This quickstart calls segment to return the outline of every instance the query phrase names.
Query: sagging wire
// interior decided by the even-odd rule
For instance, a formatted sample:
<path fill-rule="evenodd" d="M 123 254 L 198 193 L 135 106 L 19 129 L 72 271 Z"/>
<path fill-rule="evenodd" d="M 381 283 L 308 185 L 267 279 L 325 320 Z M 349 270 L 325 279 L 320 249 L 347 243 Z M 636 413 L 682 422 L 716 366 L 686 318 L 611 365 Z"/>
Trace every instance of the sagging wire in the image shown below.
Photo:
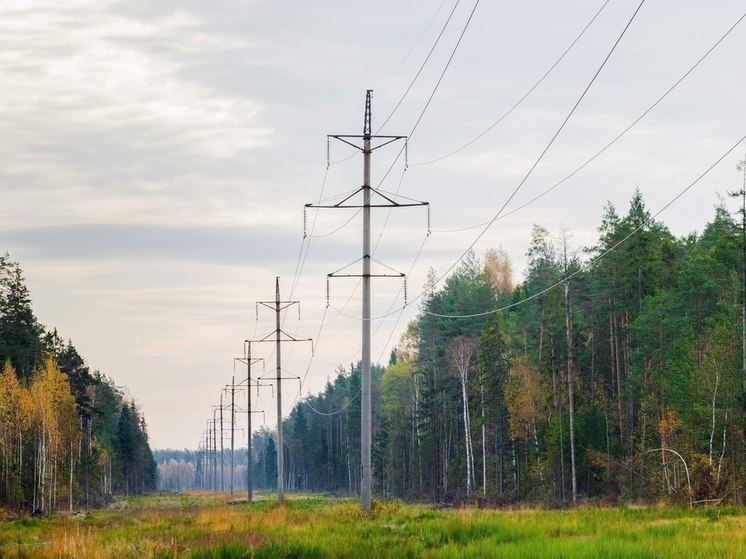
<path fill-rule="evenodd" d="M 333 412 L 326 413 L 320 411 L 316 409 L 306 400 L 301 401 L 308 406 L 312 411 L 318 415 L 323 416 L 330 417 L 338 414 L 346 410 L 357 398 L 361 392 L 361 388 L 356 394 L 352 396 L 348 402 L 341 408 Z"/>
<path fill-rule="evenodd" d="M 431 312 L 421 308 L 422 313 L 441 318 L 465 319 L 491 315 L 514 308 L 545 294 L 558 287 L 563 285 L 569 280 L 579 275 L 593 266 L 599 261 L 617 249 L 624 243 L 642 230 L 644 226 L 648 225 L 698 183 L 745 140 L 746 136 L 742 136 L 740 139 L 693 181 L 676 195 L 676 196 L 649 218 L 648 223 L 643 223 L 608 249 L 592 259 L 584 266 L 544 289 L 521 300 L 502 307 L 483 312 L 466 315 L 453 315 Z"/>
<path fill-rule="evenodd" d="M 603 147 L 578 167 L 559 181 L 533 198 L 509 211 L 502 214 L 499 219 L 507 217 L 530 205 L 559 187 L 581 171 L 599 157 L 622 138 L 628 132 L 659 105 L 678 86 L 711 54 L 746 17 L 746 12 L 672 85 L 645 110 Z M 446 234 L 462 232 L 486 226 L 491 222 L 486 221 L 481 223 L 456 229 L 447 229 L 433 231 L 436 234 Z M 413 166 L 419 165 L 413 162 Z"/>
<path fill-rule="evenodd" d="M 450 265 L 448 269 L 435 280 L 436 284 L 445 278 L 466 256 L 499 218 L 510 203 L 539 165 L 576 111 L 619 45 L 643 6 L 646 0 L 641 0 L 639 4 L 593 76 L 577 100 L 551 138 L 529 169 L 497 212 L 457 259 Z M 424 296 L 424 292 L 418 295 L 414 300 L 418 300 Z"/>
<path fill-rule="evenodd" d="M 516 102 L 496 121 L 470 141 L 458 148 L 446 154 L 427 161 L 413 163 L 413 166 L 421 166 L 441 161 L 456 154 L 470 146 L 496 127 L 518 107 L 549 75 L 559 64 L 581 38 L 598 17 L 610 1 L 606 0 L 590 20 L 572 42 L 560 56 L 528 91 Z"/>

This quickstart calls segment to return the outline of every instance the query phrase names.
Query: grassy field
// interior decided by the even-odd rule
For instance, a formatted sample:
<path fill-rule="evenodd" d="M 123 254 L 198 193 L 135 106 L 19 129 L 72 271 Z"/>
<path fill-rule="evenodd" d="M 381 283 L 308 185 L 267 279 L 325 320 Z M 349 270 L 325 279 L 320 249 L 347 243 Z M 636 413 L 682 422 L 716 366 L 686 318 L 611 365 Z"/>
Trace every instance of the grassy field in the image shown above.
<path fill-rule="evenodd" d="M 228 504 L 227 496 L 198 493 L 125 499 L 112 507 L 82 515 L 57 515 L 47 518 L 28 518 L 0 522 L 0 558 L 39 558 L 62 557 L 91 558 L 321 558 L 417 558 L 481 558 L 492 557 L 519 558 L 553 557 L 576 558 L 649 558 L 746 557 L 746 510 L 731 508 L 690 509 L 649 507 L 579 508 L 561 511 L 531 510 L 489 510 L 471 509 L 439 510 L 423 505 L 410 505 L 397 502 L 377 502 L 370 513 L 363 512 L 355 501 L 313 496 L 292 496 L 280 507 L 270 496 L 253 504 Z"/>

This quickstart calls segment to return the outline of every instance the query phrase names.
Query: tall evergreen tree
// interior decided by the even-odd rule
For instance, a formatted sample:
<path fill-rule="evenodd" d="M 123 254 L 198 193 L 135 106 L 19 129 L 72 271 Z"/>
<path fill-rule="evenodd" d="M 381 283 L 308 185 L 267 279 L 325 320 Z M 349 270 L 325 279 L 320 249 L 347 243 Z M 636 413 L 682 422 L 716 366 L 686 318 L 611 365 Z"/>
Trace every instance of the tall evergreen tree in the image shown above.
<path fill-rule="evenodd" d="M 42 342 L 43 329 L 33 313 L 29 291 L 26 286 L 22 271 L 18 263 L 11 261 L 7 252 L 4 256 L 0 256 L 0 362 L 9 360 L 19 376 L 23 379 L 30 379 L 34 369 L 41 360 L 44 349 Z"/>

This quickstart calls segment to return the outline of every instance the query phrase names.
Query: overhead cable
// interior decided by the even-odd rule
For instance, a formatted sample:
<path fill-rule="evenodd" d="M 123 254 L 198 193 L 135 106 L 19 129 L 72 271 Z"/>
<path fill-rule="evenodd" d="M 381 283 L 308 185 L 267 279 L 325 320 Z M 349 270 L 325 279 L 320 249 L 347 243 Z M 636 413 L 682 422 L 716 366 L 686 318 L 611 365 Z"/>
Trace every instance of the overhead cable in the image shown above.
<path fill-rule="evenodd" d="M 447 0 L 443 0 L 418 38 L 408 52 L 399 64 L 382 85 L 375 90 L 380 93 L 383 89 L 384 90 L 390 81 L 398 72 L 414 51 L 441 11 Z"/>
<path fill-rule="evenodd" d="M 443 155 L 427 161 L 411 163 L 410 166 L 422 166 L 441 161 L 456 154 L 470 146 L 479 140 L 496 127 L 518 107 L 526 98 L 530 96 L 533 92 L 550 74 L 559 64 L 581 38 L 598 17 L 608 4 L 610 0 L 606 0 L 581 31 L 564 51 L 541 77 L 501 116 L 493 123 L 475 137 L 460 147 L 450 152 Z"/>
<path fill-rule="evenodd" d="M 443 35 L 461 1 L 457 0 L 454 5 L 448 17 L 435 41 L 416 74 L 403 94 L 395 106 L 378 129 L 376 134 L 382 130 L 398 109 L 411 90 L 430 58 Z"/>
<path fill-rule="evenodd" d="M 603 61 L 559 127 L 525 175 L 492 219 L 486 224 L 482 230 L 455 261 L 440 277 L 436 279 L 436 284 L 454 269 L 473 248 L 500 216 L 510 202 L 522 187 L 542 160 L 579 106 L 614 52 L 644 4 L 646 0 L 641 1 L 607 54 Z M 411 300 L 413 302 L 421 298 L 424 294 L 421 293 Z"/>
<path fill-rule="evenodd" d="M 360 394 L 362 390 L 358 390 L 358 392 L 350 398 L 350 400 L 341 408 L 335 411 L 331 412 L 322 412 L 313 407 L 305 398 L 302 402 L 317 415 L 330 417 L 338 414 L 346 410 L 357 398 Z"/>
<path fill-rule="evenodd" d="M 455 45 L 452 50 L 448 60 L 445 65 L 428 99 L 408 135 L 408 139 L 412 139 L 411 138 L 421 122 L 433 99 L 445 75 L 451 64 L 458 49 L 479 5 L 480 0 L 476 0 L 472 9 Z M 383 177 L 379 182 L 379 186 L 384 182 L 399 159 L 407 146 L 406 142 L 399 151 Z"/>
<path fill-rule="evenodd" d="M 459 315 L 444 314 L 421 310 L 425 314 L 442 318 L 464 319 L 480 317 L 505 311 L 518 306 L 543 295 L 556 288 L 593 266 L 600 260 L 615 250 L 629 239 L 641 231 L 648 223 L 642 223 L 626 236 L 597 256 L 591 259 L 585 268 L 582 267 L 542 290 L 514 303 L 498 308 L 478 313 Z M 746 139 L 746 135 L 744 135 L 702 173 L 659 210 L 649 218 L 651 222 L 672 205 L 706 176 Z"/>
<path fill-rule="evenodd" d="M 523 204 L 501 215 L 498 219 L 502 219 L 519 211 L 556 189 L 587 166 L 612 146 L 625 135 L 654 109 L 698 67 L 731 33 L 746 17 L 746 12 L 692 65 L 671 87 L 670 87 L 653 103 L 624 129 L 601 149 L 573 171 L 555 184 Z M 434 234 L 461 232 L 467 230 L 485 226 L 491 222 L 488 221 L 458 229 L 444 230 L 432 230 Z"/>

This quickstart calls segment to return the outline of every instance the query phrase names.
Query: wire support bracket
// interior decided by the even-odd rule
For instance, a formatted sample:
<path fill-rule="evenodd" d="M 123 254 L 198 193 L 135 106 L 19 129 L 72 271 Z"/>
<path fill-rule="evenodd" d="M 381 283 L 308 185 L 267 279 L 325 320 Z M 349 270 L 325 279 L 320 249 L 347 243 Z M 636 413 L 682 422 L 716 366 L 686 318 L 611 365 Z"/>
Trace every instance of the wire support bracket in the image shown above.
<path fill-rule="evenodd" d="M 330 209 L 343 208 L 358 209 L 366 207 L 377 208 L 391 208 L 406 207 L 429 206 L 429 202 L 417 200 L 396 195 L 389 196 L 382 191 L 370 186 L 363 185 L 336 204 L 330 204 L 306 203 L 304 206 L 304 212 L 311 208 L 323 208 Z M 371 195 L 376 195 L 385 201 L 380 203 L 358 204 L 350 204 L 346 203 L 357 195 L 367 190 Z M 394 197 L 403 198 L 409 201 L 403 203 L 397 202 Z"/>
<path fill-rule="evenodd" d="M 393 273 L 371 273 L 367 274 L 353 273 L 341 273 L 364 259 L 362 258 L 350 263 L 334 272 L 328 273 L 326 283 L 326 301 L 327 309 L 330 305 L 330 296 L 331 292 L 330 281 L 333 278 L 401 278 L 403 282 L 404 304 L 405 308 L 407 304 L 407 278 L 405 273 L 396 270 L 387 265 L 368 256 L 367 258 L 392 272 Z"/>

